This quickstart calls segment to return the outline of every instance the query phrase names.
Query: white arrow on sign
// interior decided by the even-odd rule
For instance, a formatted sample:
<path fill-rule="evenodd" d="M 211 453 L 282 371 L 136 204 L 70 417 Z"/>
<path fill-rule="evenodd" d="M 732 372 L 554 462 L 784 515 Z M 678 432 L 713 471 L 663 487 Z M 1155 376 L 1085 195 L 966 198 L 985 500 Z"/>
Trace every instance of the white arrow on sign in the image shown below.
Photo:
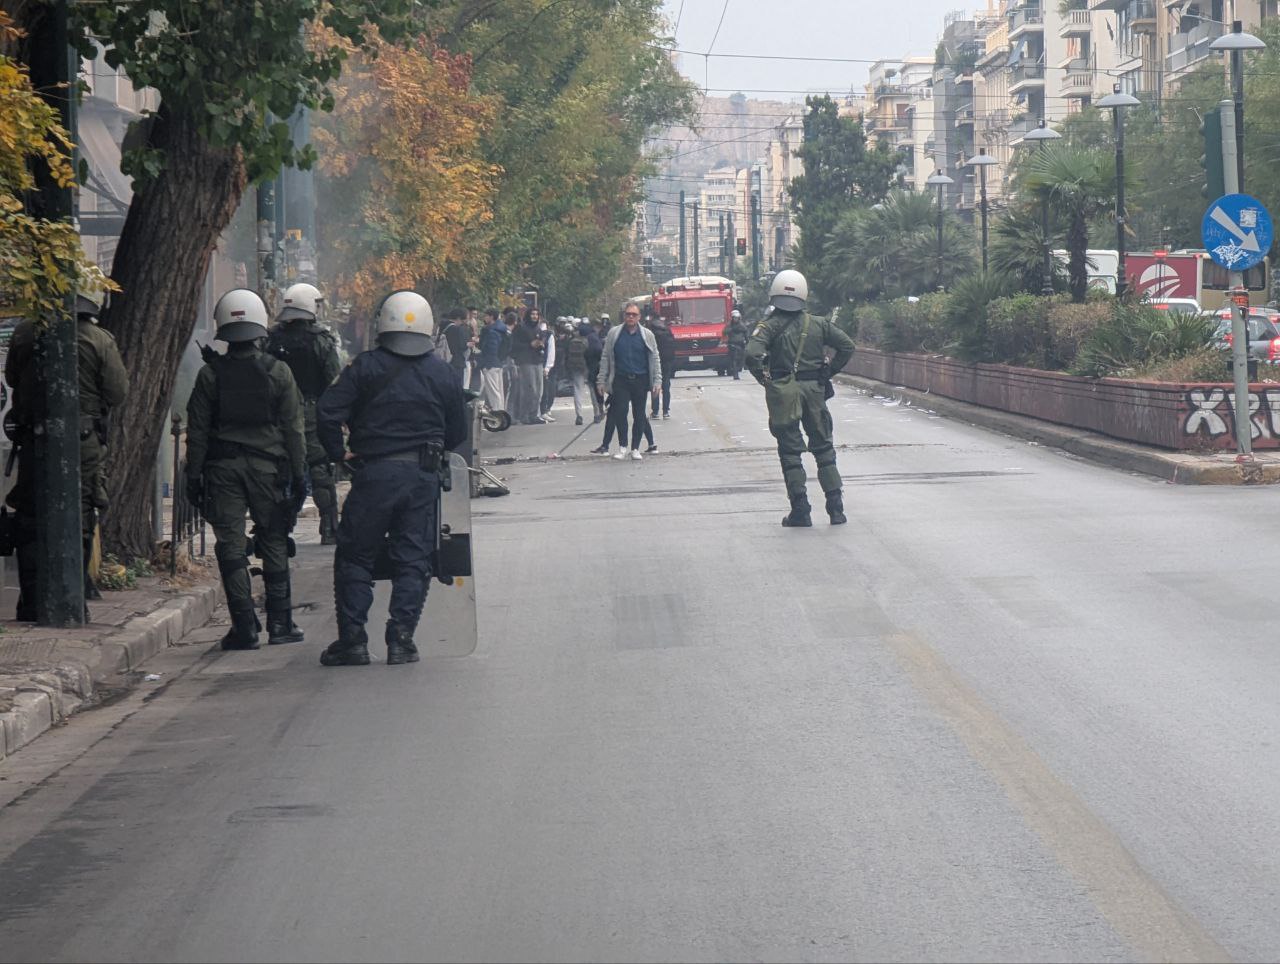
<path fill-rule="evenodd" d="M 1212 219 L 1239 239 L 1244 250 L 1257 253 L 1261 250 L 1257 241 L 1255 232 L 1251 231 L 1247 233 L 1220 207 L 1216 207 L 1211 215 Z"/>

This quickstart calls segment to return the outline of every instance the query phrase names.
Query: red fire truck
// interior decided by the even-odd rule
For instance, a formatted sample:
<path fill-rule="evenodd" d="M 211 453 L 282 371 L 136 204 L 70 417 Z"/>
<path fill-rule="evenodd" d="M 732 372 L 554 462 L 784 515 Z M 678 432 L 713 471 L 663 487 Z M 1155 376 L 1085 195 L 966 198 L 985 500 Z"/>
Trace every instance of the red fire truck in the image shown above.
<path fill-rule="evenodd" d="M 728 370 L 728 346 L 725 333 L 736 299 L 736 285 L 729 279 L 717 276 L 674 278 L 658 288 L 652 300 L 652 309 L 670 328 L 676 340 L 676 370 L 714 370 L 721 376 Z"/>

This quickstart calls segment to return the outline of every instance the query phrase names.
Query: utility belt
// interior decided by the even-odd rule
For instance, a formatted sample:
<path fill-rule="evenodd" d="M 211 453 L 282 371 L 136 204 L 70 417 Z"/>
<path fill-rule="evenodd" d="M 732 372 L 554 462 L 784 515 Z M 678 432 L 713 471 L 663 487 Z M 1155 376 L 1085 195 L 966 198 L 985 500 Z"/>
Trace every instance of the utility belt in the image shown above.
<path fill-rule="evenodd" d="M 422 471 L 430 473 L 439 473 L 446 463 L 444 445 L 442 441 L 432 440 L 421 446 L 395 452 L 360 457 L 360 461 L 365 464 L 384 461 L 392 461 L 416 463 Z"/>
<path fill-rule="evenodd" d="M 794 376 L 797 381 L 803 381 L 818 382 L 827 380 L 827 375 L 821 370 L 810 370 L 808 371 L 797 371 Z"/>
<path fill-rule="evenodd" d="M 206 461 L 219 461 L 236 459 L 242 456 L 249 456 L 279 463 L 286 461 L 285 457 L 277 454 L 271 453 L 238 443 L 215 438 L 209 441 L 206 457 Z"/>

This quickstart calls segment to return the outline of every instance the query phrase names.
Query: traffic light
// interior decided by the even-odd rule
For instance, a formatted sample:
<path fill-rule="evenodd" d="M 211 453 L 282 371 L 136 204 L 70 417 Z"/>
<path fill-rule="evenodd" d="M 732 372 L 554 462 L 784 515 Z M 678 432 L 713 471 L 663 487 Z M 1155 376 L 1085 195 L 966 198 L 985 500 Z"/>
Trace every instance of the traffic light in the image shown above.
<path fill-rule="evenodd" d="M 738 238 L 736 241 L 736 254 L 739 256 L 745 256 L 747 253 L 747 238 Z"/>
<path fill-rule="evenodd" d="M 650 255 L 645 255 L 643 258 L 643 269 L 644 273 L 647 278 L 652 278 L 654 269 L 654 258 Z"/>
<path fill-rule="evenodd" d="M 1204 197 L 1210 200 L 1215 200 L 1225 194 L 1225 184 L 1222 145 L 1222 132 L 1221 117 L 1216 106 L 1205 113 L 1201 127 L 1204 143 L 1204 151 L 1200 160 L 1206 176 L 1201 192 Z"/>

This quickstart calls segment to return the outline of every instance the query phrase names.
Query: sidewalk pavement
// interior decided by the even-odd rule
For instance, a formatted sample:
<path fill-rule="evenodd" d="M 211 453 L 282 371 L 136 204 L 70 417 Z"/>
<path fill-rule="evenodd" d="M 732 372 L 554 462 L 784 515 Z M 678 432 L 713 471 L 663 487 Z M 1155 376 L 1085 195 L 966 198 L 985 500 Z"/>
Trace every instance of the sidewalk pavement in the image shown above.
<path fill-rule="evenodd" d="M 171 585 L 162 577 L 142 577 L 135 589 L 103 592 L 103 600 L 90 602 L 90 624 L 61 630 L 7 619 L 0 620 L 0 761 L 75 712 L 132 683 L 146 659 L 208 622 L 220 600 L 214 566 L 206 573 L 196 565 L 182 583 Z"/>
<path fill-rule="evenodd" d="M 1178 484 L 1215 485 L 1280 484 L 1280 451 L 1255 452 L 1251 460 L 1241 462 L 1234 452 L 1193 453 L 1165 450 L 1114 439 L 1104 435 L 955 400 L 854 375 L 841 374 L 836 377 L 844 383 L 875 396 L 900 399 L 907 404 L 1049 447 L 1055 447 L 1082 458 L 1112 467 L 1154 476 Z"/>

